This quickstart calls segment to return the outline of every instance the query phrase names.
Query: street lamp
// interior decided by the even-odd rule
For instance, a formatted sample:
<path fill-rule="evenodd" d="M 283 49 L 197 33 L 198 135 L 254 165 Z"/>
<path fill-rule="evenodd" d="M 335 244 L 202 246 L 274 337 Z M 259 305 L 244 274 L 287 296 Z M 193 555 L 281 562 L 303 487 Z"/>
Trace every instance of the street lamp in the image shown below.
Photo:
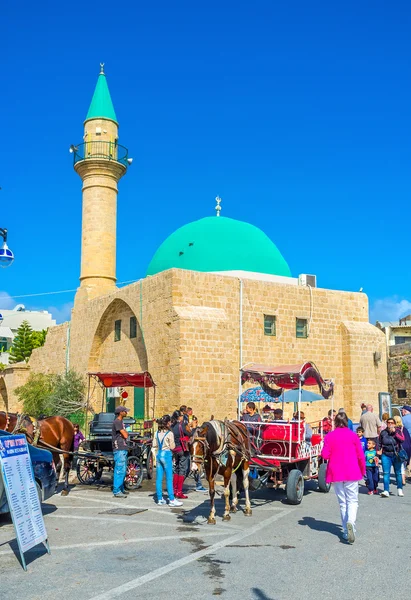
<path fill-rule="evenodd" d="M 7 229 L 0 228 L 0 235 L 3 239 L 3 245 L 0 249 L 0 267 L 4 268 L 9 267 L 13 263 L 14 259 L 14 255 L 12 251 L 8 248 L 7 243 Z"/>

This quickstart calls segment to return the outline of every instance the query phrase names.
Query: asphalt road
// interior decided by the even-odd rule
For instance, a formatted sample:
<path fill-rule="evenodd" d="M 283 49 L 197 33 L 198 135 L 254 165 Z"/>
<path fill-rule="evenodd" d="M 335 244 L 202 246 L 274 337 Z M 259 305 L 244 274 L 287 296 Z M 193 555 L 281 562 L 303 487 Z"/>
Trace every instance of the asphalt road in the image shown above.
<path fill-rule="evenodd" d="M 191 490 L 182 510 L 156 506 L 153 501 L 153 484 L 145 481 L 143 489 L 130 495 L 126 500 L 115 500 L 107 488 L 101 489 L 75 486 L 68 497 L 55 496 L 43 506 L 52 554 L 48 555 L 40 548 L 26 554 L 28 573 L 24 572 L 19 564 L 13 526 L 4 517 L 0 517 L 0 599 L 5 600 L 74 600 L 110 600 L 117 598 L 211 599 L 219 596 L 224 600 L 278 600 L 323 598 L 362 599 L 390 597 L 394 592 L 397 598 L 409 596 L 411 545 L 411 485 L 406 486 L 404 499 L 393 495 L 388 499 L 361 494 L 356 543 L 351 546 L 340 540 L 339 513 L 335 493 L 321 494 L 313 483 L 309 484 L 302 505 L 294 506 L 285 505 L 283 492 L 266 489 L 252 495 L 253 517 L 247 518 L 240 511 L 228 523 L 222 522 L 222 499 L 217 502 L 219 518 L 216 526 L 192 522 L 196 517 L 208 514 L 208 497 Z M 113 509 L 132 513 L 139 508 L 143 511 L 133 514 L 115 514 L 107 512 Z"/>

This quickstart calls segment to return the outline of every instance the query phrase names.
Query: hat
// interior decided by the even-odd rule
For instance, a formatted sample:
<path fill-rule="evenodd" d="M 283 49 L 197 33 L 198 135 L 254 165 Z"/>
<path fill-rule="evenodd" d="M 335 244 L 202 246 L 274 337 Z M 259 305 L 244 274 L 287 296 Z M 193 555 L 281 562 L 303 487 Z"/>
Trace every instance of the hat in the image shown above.
<path fill-rule="evenodd" d="M 407 405 L 403 405 L 405 406 L 402 406 L 402 410 L 405 410 L 411 413 L 411 406 Z"/>
<path fill-rule="evenodd" d="M 115 409 L 115 414 L 120 414 L 122 412 L 130 412 L 130 409 L 129 409 L 124 406 L 117 406 Z"/>

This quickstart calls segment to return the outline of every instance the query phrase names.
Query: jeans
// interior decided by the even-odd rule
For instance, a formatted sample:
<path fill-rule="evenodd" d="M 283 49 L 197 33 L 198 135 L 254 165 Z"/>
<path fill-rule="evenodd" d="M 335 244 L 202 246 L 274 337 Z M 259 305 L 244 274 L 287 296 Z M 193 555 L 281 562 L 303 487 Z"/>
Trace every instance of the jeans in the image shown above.
<path fill-rule="evenodd" d="M 346 482 L 335 482 L 333 485 L 339 504 L 342 524 L 343 533 L 347 533 L 347 524 L 348 522 L 352 523 L 355 530 L 355 524 L 358 507 L 358 481 L 350 481 Z"/>
<path fill-rule="evenodd" d="M 175 471 L 177 475 L 182 475 L 186 478 L 190 463 L 190 453 L 181 451 L 174 453 L 175 467 Z"/>
<path fill-rule="evenodd" d="M 113 452 L 114 460 L 115 464 L 114 469 L 113 490 L 113 494 L 118 494 L 124 491 L 124 481 L 126 473 L 127 458 L 128 452 L 127 450 L 118 450 Z"/>
<path fill-rule="evenodd" d="M 367 466 L 366 471 L 366 475 L 368 490 L 372 492 L 373 491 L 377 490 L 379 479 L 379 471 L 378 466 Z"/>
<path fill-rule="evenodd" d="M 156 490 L 157 500 L 162 499 L 163 495 L 162 491 L 163 477 L 165 472 L 166 478 L 166 484 L 169 500 L 174 501 L 173 482 L 173 475 L 172 454 L 171 450 L 166 449 L 158 453 L 156 457 Z"/>
<path fill-rule="evenodd" d="M 381 457 L 383 472 L 384 491 L 389 492 L 390 482 L 390 477 L 391 467 L 393 467 L 395 473 L 396 479 L 397 489 L 402 489 L 403 487 L 401 471 L 401 460 L 395 456 L 390 456 L 383 453 Z"/>

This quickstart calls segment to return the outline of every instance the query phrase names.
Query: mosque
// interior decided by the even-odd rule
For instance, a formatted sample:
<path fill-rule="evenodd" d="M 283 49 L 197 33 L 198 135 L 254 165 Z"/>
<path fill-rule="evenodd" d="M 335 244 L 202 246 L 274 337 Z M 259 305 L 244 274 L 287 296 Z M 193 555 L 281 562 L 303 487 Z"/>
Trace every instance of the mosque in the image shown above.
<path fill-rule="evenodd" d="M 130 161 L 127 149 L 119 143 L 117 118 L 102 66 L 84 125 L 84 141 L 71 149 L 74 159 L 74 169 L 82 181 L 82 239 L 80 280 L 70 321 L 49 329 L 44 347 L 35 350 L 28 364 L 9 365 L 0 378 L 0 409 L 19 410 L 14 388 L 26 381 L 30 372 L 59 373 L 71 368 L 85 376 L 90 372 L 149 372 L 156 385 L 155 406 L 153 390 L 124 387 L 128 393 L 127 404 L 137 418 L 163 414 L 183 404 L 193 406 L 199 418 L 234 416 L 239 392 L 239 368 L 249 363 L 272 365 L 296 364 L 309 360 L 316 364 L 323 376 L 334 380 L 336 405 L 345 407 L 350 416 L 357 417 L 361 401 L 378 405 L 378 392 L 387 390 L 385 336 L 368 321 L 368 300 L 365 294 L 318 288 L 315 276 L 303 275 L 293 277 L 286 261 L 270 238 L 255 225 L 221 215 L 221 200 L 217 197 L 215 213 L 181 227 L 162 242 L 147 268 L 146 278 L 120 289 L 116 287 L 116 217 L 118 182 L 126 174 Z M 101 388 L 93 381 L 89 393 L 95 410 L 112 410 L 115 402 L 124 402 L 114 390 L 104 396 Z M 313 419 L 321 416 L 330 405 L 319 401 L 309 409 Z"/>

